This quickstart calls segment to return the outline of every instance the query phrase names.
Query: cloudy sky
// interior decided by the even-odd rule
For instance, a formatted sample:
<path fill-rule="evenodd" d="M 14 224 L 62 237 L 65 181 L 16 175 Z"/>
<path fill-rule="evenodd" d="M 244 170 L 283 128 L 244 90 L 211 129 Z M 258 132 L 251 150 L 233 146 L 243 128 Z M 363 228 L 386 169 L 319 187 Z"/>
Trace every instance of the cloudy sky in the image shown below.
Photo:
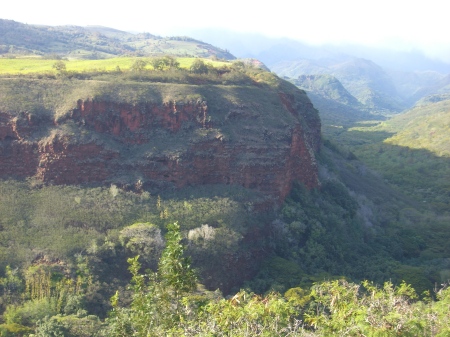
<path fill-rule="evenodd" d="M 239 32 L 258 32 L 271 37 L 287 37 L 314 44 L 335 43 L 355 43 L 373 46 L 380 46 L 403 50 L 418 49 L 430 56 L 435 56 L 450 62 L 450 34 L 448 34 L 448 11 L 443 8 L 445 2 L 441 0 L 413 1 L 397 0 L 314 0 L 304 1 L 282 0 L 272 1 L 266 6 L 262 1 L 244 0 L 230 0 L 214 1 L 200 0 L 143 1 L 131 0 L 119 2 L 109 1 L 81 0 L 66 3 L 53 0 L 25 0 L 21 1 L 8 1 L 1 5 L 0 18 L 13 20 L 30 24 L 63 25 L 69 24 L 82 26 L 91 25 L 100 25 L 128 31 L 145 32 L 164 36 L 171 35 L 187 35 L 190 31 L 200 28 L 224 28 Z"/>

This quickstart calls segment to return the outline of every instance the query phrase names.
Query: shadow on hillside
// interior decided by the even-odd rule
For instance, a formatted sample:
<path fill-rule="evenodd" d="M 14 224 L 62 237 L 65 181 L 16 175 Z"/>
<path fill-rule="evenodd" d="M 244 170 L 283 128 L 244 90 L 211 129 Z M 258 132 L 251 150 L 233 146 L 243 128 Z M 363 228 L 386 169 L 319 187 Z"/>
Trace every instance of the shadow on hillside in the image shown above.
<path fill-rule="evenodd" d="M 337 124 L 349 127 L 354 126 L 358 121 L 371 120 L 384 120 L 387 118 L 381 115 L 372 114 L 368 111 L 365 110 L 363 106 L 354 106 L 342 103 L 335 100 L 329 99 L 314 93 L 308 92 L 308 96 L 316 109 L 317 109 L 324 124 Z"/>
<path fill-rule="evenodd" d="M 383 141 L 393 135 L 387 132 L 366 132 L 358 130 L 344 130 L 328 137 L 333 141 L 344 147 L 359 160 L 358 164 L 354 164 L 349 167 L 343 164 L 342 169 L 343 178 L 348 186 L 352 189 L 364 193 L 374 193 L 384 200 L 395 199 L 414 204 L 418 208 L 430 208 L 439 214 L 447 213 L 450 209 L 450 157 L 441 157 L 426 149 L 413 149 L 406 147 L 384 143 Z M 394 192 L 390 192 L 382 186 L 387 185 L 392 187 Z M 366 170 L 371 170 L 376 174 L 366 175 Z"/>
<path fill-rule="evenodd" d="M 401 241 L 407 246 L 401 248 L 408 252 L 407 257 L 421 257 L 415 263 L 432 265 L 438 269 L 444 270 L 443 261 L 448 259 L 450 255 L 450 248 L 448 244 L 450 237 L 450 158 L 437 156 L 428 150 L 419 150 L 378 142 L 345 147 L 334 145 L 336 141 L 324 141 L 324 148 L 320 156 L 330 156 L 333 167 L 328 163 L 324 162 L 325 169 L 321 176 L 336 174 L 338 178 L 350 190 L 356 194 L 352 195 L 360 202 L 361 207 L 360 212 L 369 219 L 374 216 L 375 222 L 385 228 L 390 235 L 400 229 L 401 235 L 414 235 Z M 372 136 L 383 139 L 383 133 Z M 330 171 L 326 170 L 331 167 Z"/>
<path fill-rule="evenodd" d="M 366 131 L 351 129 L 344 127 L 325 125 L 327 126 L 322 126 L 322 131 L 325 137 L 341 145 L 352 147 L 357 147 L 361 146 L 374 144 L 378 143 L 382 143 L 385 139 L 389 138 L 395 134 L 384 131 Z M 361 127 L 361 124 L 357 125 Z"/>

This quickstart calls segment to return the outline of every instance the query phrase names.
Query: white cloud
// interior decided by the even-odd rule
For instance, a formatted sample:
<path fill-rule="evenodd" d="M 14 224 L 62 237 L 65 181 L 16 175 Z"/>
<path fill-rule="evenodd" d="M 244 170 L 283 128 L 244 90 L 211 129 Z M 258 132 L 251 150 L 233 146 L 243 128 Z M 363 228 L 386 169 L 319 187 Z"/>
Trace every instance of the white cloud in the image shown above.
<path fill-rule="evenodd" d="M 423 2 L 392 0 L 365 1 L 361 0 L 326 0 L 304 1 L 279 0 L 267 6 L 261 1 L 230 0 L 213 3 L 205 0 L 189 1 L 172 0 L 171 2 L 144 2 L 132 0 L 119 4 L 82 0 L 65 7 L 58 0 L 24 1 L 9 1 L 2 5 L 1 18 L 15 20 L 21 22 L 54 25 L 72 24 L 79 25 L 102 25 L 129 31 L 144 31 L 159 35 L 182 34 L 184 30 L 204 27 L 227 28 L 235 31 L 258 32 L 266 35 L 279 37 L 284 36 L 316 44 L 329 43 L 354 42 L 367 45 L 381 44 L 386 46 L 407 48 L 416 47 L 429 54 L 440 55 L 450 60 L 449 48 L 450 36 L 447 32 L 447 13 L 441 0 L 430 0 Z M 391 41 L 397 41 L 393 46 Z"/>

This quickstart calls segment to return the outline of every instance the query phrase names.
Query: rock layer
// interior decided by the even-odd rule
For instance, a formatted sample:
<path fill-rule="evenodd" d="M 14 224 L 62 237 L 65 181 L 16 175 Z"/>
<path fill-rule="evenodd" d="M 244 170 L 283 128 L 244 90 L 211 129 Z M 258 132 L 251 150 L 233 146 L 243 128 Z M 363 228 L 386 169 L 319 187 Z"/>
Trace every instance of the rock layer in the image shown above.
<path fill-rule="evenodd" d="M 14 114 L 0 111 L 0 177 L 13 176 L 19 178 L 33 177 L 47 183 L 62 184 L 107 184 L 114 183 L 153 189 L 178 188 L 203 184 L 235 184 L 260 191 L 280 203 L 289 193 L 293 180 L 299 180 L 310 188 L 318 186 L 317 169 L 313 153 L 319 149 L 320 139 L 320 122 L 317 112 L 304 94 L 295 95 L 288 93 L 280 92 L 273 96 L 279 99 L 275 111 L 280 115 L 267 124 L 261 121 L 265 117 L 258 113 L 258 104 L 231 104 L 219 107 L 202 100 L 178 103 L 173 101 L 163 104 L 144 102 L 135 104 L 102 100 L 82 99 L 62 119 L 38 119 L 27 113 Z"/>

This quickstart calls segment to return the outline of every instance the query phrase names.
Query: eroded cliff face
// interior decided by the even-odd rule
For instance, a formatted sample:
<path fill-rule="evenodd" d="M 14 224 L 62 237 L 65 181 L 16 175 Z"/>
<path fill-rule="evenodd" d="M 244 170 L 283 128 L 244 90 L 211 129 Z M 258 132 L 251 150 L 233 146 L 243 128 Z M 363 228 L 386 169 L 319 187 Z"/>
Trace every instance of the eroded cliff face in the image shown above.
<path fill-rule="evenodd" d="M 208 128 L 212 126 L 208 119 L 206 102 L 190 102 L 183 104 L 172 102 L 160 105 L 149 103 L 143 103 L 135 105 L 115 103 L 111 102 L 86 100 L 88 101 L 79 100 L 77 103 L 77 108 L 73 110 L 71 117 L 75 120 L 93 128 L 98 132 L 111 134 L 120 138 L 122 142 L 139 144 L 152 141 L 143 135 L 149 135 L 156 129 L 161 129 L 168 130 L 172 132 L 178 132 L 182 126 L 189 122 L 194 123 L 197 127 Z"/>
<path fill-rule="evenodd" d="M 317 112 L 307 98 L 280 92 L 273 96 L 275 116 L 266 117 L 260 111 L 270 109 L 266 103 L 244 104 L 235 103 L 216 105 L 210 104 L 205 100 L 178 103 L 173 101 L 163 104 L 144 102 L 136 104 L 90 99 L 78 100 L 73 108 L 61 119 L 35 118 L 32 114 L 24 113 L 14 115 L 6 112 L 0 112 L 0 177 L 12 176 L 20 178 L 33 177 L 47 183 L 62 184 L 122 184 L 130 187 L 155 189 L 176 188 L 206 184 L 236 184 L 262 192 L 276 202 L 281 202 L 288 194 L 294 180 L 299 180 L 310 188 L 318 186 L 317 168 L 314 156 L 320 145 L 320 122 Z"/>

